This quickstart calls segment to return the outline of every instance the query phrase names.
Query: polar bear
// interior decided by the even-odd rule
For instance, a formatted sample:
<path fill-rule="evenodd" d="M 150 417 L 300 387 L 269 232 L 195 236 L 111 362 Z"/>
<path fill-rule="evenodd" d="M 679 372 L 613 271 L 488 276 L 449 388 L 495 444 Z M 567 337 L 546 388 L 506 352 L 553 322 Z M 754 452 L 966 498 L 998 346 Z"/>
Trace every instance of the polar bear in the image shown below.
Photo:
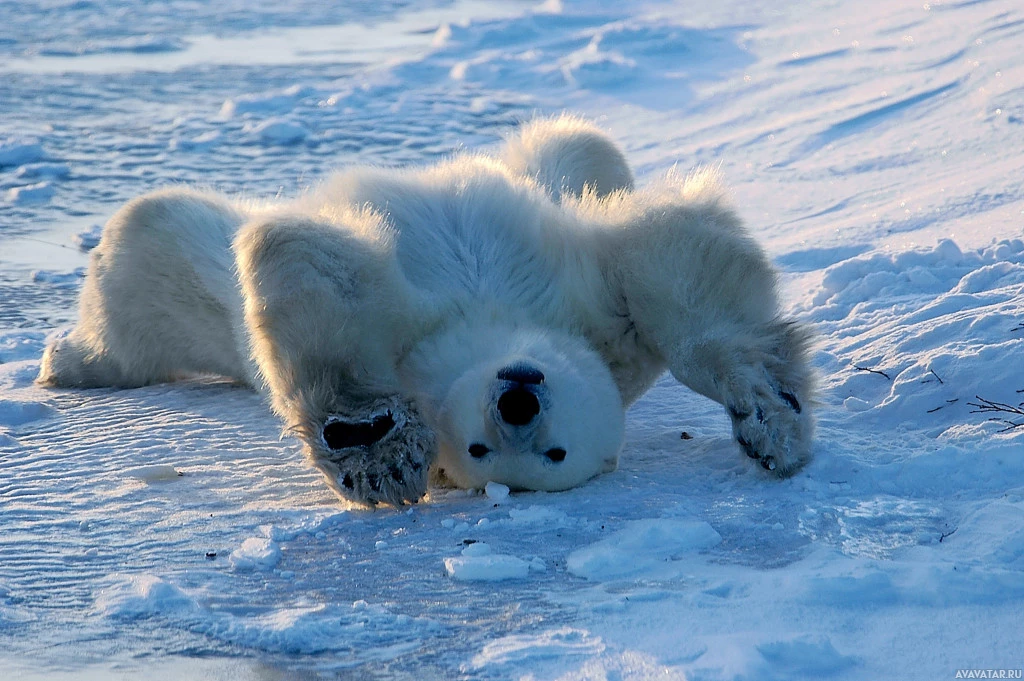
<path fill-rule="evenodd" d="M 91 259 L 81 295 L 78 326 L 45 349 L 38 383 L 53 387 L 140 386 L 197 374 L 220 374 L 265 392 L 288 429 L 301 437 L 310 461 L 341 497 L 366 504 L 416 502 L 432 483 L 478 488 L 493 480 L 517 489 L 561 491 L 615 468 L 624 437 L 624 411 L 667 369 L 682 384 L 724 405 L 740 449 L 778 477 L 792 474 L 811 458 L 813 374 L 808 364 L 809 332 L 780 311 L 776 274 L 725 198 L 714 171 L 667 175 L 638 190 L 623 153 L 602 131 L 582 119 L 565 115 L 524 124 L 495 154 L 462 153 L 434 165 L 407 169 L 359 168 L 338 173 L 296 200 L 260 206 L 193 189 L 171 188 L 134 199 L 112 216 Z"/>

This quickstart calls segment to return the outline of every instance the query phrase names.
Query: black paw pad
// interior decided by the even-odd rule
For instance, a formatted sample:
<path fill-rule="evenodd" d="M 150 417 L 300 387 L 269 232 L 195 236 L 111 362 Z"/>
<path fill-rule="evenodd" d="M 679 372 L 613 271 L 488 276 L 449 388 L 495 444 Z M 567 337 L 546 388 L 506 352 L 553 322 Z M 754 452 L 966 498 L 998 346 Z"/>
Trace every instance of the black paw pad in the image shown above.
<path fill-rule="evenodd" d="M 342 482 L 343 486 L 350 490 L 354 489 L 354 482 L 350 474 L 346 473 L 343 478 Z"/>
<path fill-rule="evenodd" d="M 333 421 L 324 426 L 322 433 L 323 439 L 329 449 L 337 450 L 355 447 L 367 447 L 382 439 L 395 427 L 395 421 L 390 411 L 369 421 L 348 422 L 344 421 Z"/>
<path fill-rule="evenodd" d="M 784 391 L 779 391 L 778 394 L 783 400 L 787 402 L 792 409 L 798 414 L 801 413 L 802 409 L 800 404 L 795 396 L 791 393 Z"/>

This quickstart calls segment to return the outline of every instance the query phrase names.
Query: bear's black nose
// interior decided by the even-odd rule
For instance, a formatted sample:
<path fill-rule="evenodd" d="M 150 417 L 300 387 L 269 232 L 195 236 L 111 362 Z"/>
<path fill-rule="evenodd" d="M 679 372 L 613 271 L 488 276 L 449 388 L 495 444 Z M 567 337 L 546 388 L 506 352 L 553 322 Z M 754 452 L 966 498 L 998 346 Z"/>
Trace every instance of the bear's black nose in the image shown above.
<path fill-rule="evenodd" d="M 502 419 L 511 426 L 522 426 L 528 424 L 540 411 L 539 401 L 535 395 L 521 387 L 516 387 L 503 393 L 498 401 L 497 408 Z"/>
<path fill-rule="evenodd" d="M 335 450 L 356 447 L 367 447 L 382 439 L 386 435 L 395 427 L 395 421 L 390 411 L 369 421 L 346 422 L 340 420 L 329 423 L 323 428 L 322 435 L 325 443 L 330 449 Z"/>
<path fill-rule="evenodd" d="M 544 380 L 544 374 L 539 370 L 526 364 L 521 363 L 517 363 L 499 370 L 497 375 L 498 379 L 516 382 L 522 384 L 541 384 Z"/>

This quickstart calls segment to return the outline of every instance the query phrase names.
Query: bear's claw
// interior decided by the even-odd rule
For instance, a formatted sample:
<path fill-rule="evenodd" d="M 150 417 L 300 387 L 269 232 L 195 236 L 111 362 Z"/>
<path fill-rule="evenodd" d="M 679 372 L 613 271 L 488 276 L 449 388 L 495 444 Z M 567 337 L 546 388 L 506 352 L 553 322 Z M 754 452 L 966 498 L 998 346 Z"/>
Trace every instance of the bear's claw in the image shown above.
<path fill-rule="evenodd" d="M 745 386 L 734 384 L 736 389 L 726 409 L 732 421 L 734 438 L 747 456 L 758 461 L 762 468 L 781 477 L 788 476 L 800 469 L 810 459 L 810 440 L 813 428 L 811 417 L 805 413 L 794 391 L 777 387 L 767 374 L 764 381 L 753 381 Z"/>

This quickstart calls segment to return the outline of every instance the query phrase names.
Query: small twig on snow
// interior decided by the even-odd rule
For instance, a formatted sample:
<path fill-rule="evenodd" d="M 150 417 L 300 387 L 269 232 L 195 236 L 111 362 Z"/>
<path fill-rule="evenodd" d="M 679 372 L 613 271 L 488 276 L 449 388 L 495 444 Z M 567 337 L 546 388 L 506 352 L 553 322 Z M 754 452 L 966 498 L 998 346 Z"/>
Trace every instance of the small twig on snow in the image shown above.
<path fill-rule="evenodd" d="M 951 404 L 958 402 L 958 398 L 953 398 L 955 399 L 946 400 L 946 404 L 936 407 L 927 411 L 927 413 L 933 413 Z"/>
<path fill-rule="evenodd" d="M 892 379 L 886 372 L 856 365 L 854 365 L 854 369 L 861 371 L 877 374 L 883 376 L 887 379 L 891 381 Z"/>
<path fill-rule="evenodd" d="M 929 369 L 930 373 L 935 376 L 935 377 L 939 382 L 940 384 L 944 384 L 944 382 L 933 369 Z"/>
<path fill-rule="evenodd" d="M 953 534 L 957 531 L 958 527 L 954 527 L 951 531 L 943 533 L 940 533 L 939 543 L 943 542 L 945 538 L 947 538 Z"/>

